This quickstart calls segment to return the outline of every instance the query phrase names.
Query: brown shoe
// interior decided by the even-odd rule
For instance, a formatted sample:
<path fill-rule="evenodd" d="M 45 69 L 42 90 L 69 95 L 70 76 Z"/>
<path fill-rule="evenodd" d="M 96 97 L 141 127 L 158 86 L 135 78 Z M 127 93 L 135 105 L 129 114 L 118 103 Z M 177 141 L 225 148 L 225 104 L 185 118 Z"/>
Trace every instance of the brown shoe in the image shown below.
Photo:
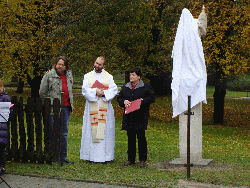
<path fill-rule="evenodd" d="M 146 165 L 145 161 L 140 161 L 140 162 L 139 166 L 143 168 L 147 167 L 146 166 Z"/>
<path fill-rule="evenodd" d="M 127 161 L 128 162 L 124 163 L 124 166 L 129 166 L 135 164 L 135 162 Z"/>

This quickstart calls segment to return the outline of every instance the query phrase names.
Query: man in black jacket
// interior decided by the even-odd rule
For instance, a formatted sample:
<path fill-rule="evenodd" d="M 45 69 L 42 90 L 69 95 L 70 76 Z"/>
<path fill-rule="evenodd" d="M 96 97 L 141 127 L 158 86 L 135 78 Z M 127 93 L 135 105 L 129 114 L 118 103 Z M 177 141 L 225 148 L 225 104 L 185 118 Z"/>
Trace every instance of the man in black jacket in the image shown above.
<path fill-rule="evenodd" d="M 155 101 L 155 96 L 153 90 L 149 84 L 141 80 L 141 72 L 140 68 L 134 68 L 130 70 L 130 82 L 126 83 L 122 88 L 117 98 L 119 105 L 125 109 L 130 106 L 132 101 L 139 99 L 141 99 L 141 104 L 139 109 L 129 113 L 123 115 L 122 130 L 127 130 L 128 140 L 128 161 L 123 165 L 127 166 L 135 164 L 136 152 L 136 136 L 137 134 L 139 154 L 140 167 L 146 167 L 147 153 L 147 143 L 145 135 L 145 131 L 147 128 L 149 114 L 149 110 L 150 104 Z"/>

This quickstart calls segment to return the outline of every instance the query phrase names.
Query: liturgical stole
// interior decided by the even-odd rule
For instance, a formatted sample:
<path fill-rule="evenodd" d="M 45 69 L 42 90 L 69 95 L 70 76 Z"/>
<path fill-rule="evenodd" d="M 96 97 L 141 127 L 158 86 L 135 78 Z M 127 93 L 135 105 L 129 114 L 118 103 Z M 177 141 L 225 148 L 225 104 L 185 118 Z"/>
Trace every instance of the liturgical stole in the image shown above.
<path fill-rule="evenodd" d="M 98 98 L 100 99 L 99 109 L 98 106 L 98 101 L 89 101 L 90 109 L 91 127 L 92 134 L 92 138 L 93 142 L 97 143 L 101 141 L 104 137 L 106 121 L 107 110 L 108 106 L 108 102 L 105 102 L 102 98 Z M 103 69 L 103 75 L 101 83 L 106 86 L 109 87 L 109 76 L 108 72 Z M 91 71 L 88 80 L 88 82 L 90 89 L 96 80 L 95 76 L 94 71 Z"/>

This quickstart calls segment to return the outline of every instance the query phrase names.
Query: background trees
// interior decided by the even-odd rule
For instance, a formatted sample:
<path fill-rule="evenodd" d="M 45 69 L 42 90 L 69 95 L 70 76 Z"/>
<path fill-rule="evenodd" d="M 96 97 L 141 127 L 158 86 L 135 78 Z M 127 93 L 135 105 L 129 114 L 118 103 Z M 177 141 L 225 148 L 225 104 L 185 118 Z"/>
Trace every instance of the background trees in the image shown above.
<path fill-rule="evenodd" d="M 56 10 L 55 28 L 53 33 L 54 41 L 61 41 L 59 54 L 64 53 L 71 58 L 73 71 L 77 72 L 77 70 L 85 72 L 89 71 L 95 58 L 100 55 L 104 55 L 107 59 L 107 68 L 110 72 L 125 71 L 137 66 L 141 67 L 146 78 L 154 82 L 155 89 L 157 93 L 166 94 L 166 90 L 170 91 L 170 79 L 172 63 L 171 57 L 172 45 L 174 40 L 172 28 L 175 22 L 178 22 L 179 14 L 186 3 L 181 3 L 177 1 L 154 0 L 150 1 L 146 0 L 130 1 L 126 0 L 86 1 L 80 1 L 72 0 L 68 3 L 61 3 Z M 163 90 L 164 86 L 167 89 Z"/>
<path fill-rule="evenodd" d="M 26 79 L 27 75 L 38 69 L 38 74 L 42 74 L 51 67 L 51 63 L 60 55 L 65 55 L 71 60 L 71 68 L 75 75 L 87 73 L 92 68 L 93 62 L 97 56 L 104 55 L 107 59 L 106 69 L 112 73 L 125 71 L 132 67 L 138 66 L 142 68 L 146 79 L 150 80 L 157 94 L 165 94 L 170 93 L 172 63 L 171 54 L 179 19 L 183 8 L 188 8 L 195 18 L 200 14 L 204 1 L 148 0 L 66 0 L 22 0 L 18 1 L 12 0 L 2 0 L 0 8 L 1 24 L 0 42 L 1 48 L 0 56 L 1 72 L 5 71 L 11 76 L 16 76 L 22 79 Z M 224 98 L 226 93 L 226 77 L 234 75 L 241 75 L 249 70 L 249 9 L 249 3 L 243 0 L 234 1 L 230 0 L 210 0 L 205 3 L 208 19 L 207 36 L 203 40 L 203 45 L 207 67 L 212 76 L 215 87 L 214 100 L 215 98 L 214 119 L 215 123 L 223 123 Z"/>
<path fill-rule="evenodd" d="M 153 43 L 151 30 L 153 27 L 157 14 L 153 3 L 150 3 L 144 0 L 134 1 L 119 0 L 97 1 L 72 1 L 70 5 L 62 4 L 61 5 L 57 13 L 57 17 L 61 21 L 56 23 L 63 29 L 55 31 L 55 40 L 62 39 L 62 36 L 65 36 L 62 43 L 62 50 L 70 56 L 76 66 L 81 68 L 83 70 L 89 66 L 98 55 L 105 55 L 109 63 L 107 65 L 110 71 L 125 70 L 131 66 L 140 66 L 145 62 L 147 63 L 153 57 L 149 57 L 148 53 L 153 50 Z M 68 7 L 75 3 L 78 5 L 71 7 L 74 9 L 73 14 L 71 8 Z M 148 71 L 149 67 L 145 70 Z"/>
<path fill-rule="evenodd" d="M 234 76 L 241 75 L 245 73 L 249 70 L 250 65 L 249 60 L 249 44 L 247 44 L 249 40 L 250 35 L 249 34 L 249 18 L 250 14 L 249 3 L 241 1 L 237 1 L 237 2 L 229 0 L 216 0 L 218 1 L 211 0 L 206 5 L 206 11 L 208 18 L 207 36 L 203 41 L 203 46 L 208 70 L 214 70 L 214 72 L 210 72 L 210 74 L 213 74 L 215 88 L 214 99 L 214 123 L 223 124 L 224 106 L 224 100 L 226 93 L 226 86 L 227 80 L 230 76 Z M 199 8 L 203 3 L 202 1 L 198 2 L 196 1 L 192 10 L 197 15 Z"/>
<path fill-rule="evenodd" d="M 53 10 L 53 6 L 52 2 L 48 1 L 30 0 L 22 0 L 18 1 L 12 0 L 3 0 L 0 7 L 1 23 L 1 33 L 0 40 L 1 50 L 0 54 L 1 70 L 4 72 L 8 72 L 8 76 L 16 76 L 19 80 L 19 85 L 18 92 L 22 92 L 23 81 L 26 80 L 27 74 L 32 73 L 33 70 L 36 70 L 36 74 L 43 74 L 43 68 L 47 66 L 48 60 L 53 52 L 51 49 L 52 44 L 48 36 L 49 31 L 50 33 L 50 24 L 54 13 Z"/>

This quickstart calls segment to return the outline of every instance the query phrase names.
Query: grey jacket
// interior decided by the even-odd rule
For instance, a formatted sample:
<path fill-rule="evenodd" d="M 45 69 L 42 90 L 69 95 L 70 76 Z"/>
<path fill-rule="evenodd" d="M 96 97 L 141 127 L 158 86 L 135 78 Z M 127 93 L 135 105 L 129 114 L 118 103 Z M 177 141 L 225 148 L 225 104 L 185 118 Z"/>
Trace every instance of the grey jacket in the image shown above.
<path fill-rule="evenodd" d="M 58 98 L 61 102 L 61 99 L 62 83 L 61 79 L 54 68 L 47 72 L 46 72 L 42 79 L 40 87 L 39 94 L 43 102 L 45 98 L 50 98 L 51 100 L 51 104 L 53 104 L 53 102 L 54 98 Z M 69 95 L 71 107 L 71 108 L 73 112 L 73 94 L 72 90 L 73 84 L 73 77 L 71 71 L 67 71 L 66 74 L 67 84 Z"/>

